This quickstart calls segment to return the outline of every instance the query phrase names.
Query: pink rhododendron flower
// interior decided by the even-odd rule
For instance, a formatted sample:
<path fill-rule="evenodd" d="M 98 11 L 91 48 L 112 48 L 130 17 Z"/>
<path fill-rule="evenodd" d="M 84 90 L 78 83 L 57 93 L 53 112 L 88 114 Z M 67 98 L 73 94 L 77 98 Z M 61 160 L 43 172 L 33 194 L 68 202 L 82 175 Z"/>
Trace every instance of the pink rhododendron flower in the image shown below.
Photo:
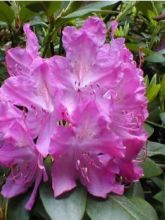
<path fill-rule="evenodd" d="M 73 27 L 65 27 L 63 33 L 63 41 L 66 52 L 66 58 L 68 62 L 70 72 L 62 82 L 65 87 L 61 89 L 62 97 L 61 103 L 65 106 L 70 116 L 70 128 L 63 128 L 63 130 L 70 130 L 70 134 L 63 131 L 59 134 L 61 129 L 57 129 L 50 147 L 54 153 L 55 160 L 52 171 L 53 181 L 53 186 L 55 195 L 59 195 L 63 192 L 69 190 L 75 186 L 75 180 L 78 179 L 83 183 L 92 194 L 102 197 L 106 197 L 107 193 L 113 191 L 113 185 L 115 192 L 120 194 L 122 191 L 115 179 L 107 178 L 104 171 L 108 170 L 114 178 L 111 166 L 102 169 L 102 165 L 97 169 L 95 178 L 91 173 L 97 167 L 93 166 L 89 166 L 91 160 L 90 151 L 97 161 L 100 155 L 107 158 L 104 150 L 109 150 L 109 160 L 114 162 L 117 166 L 115 176 L 122 176 L 124 182 L 127 182 L 139 179 L 142 174 L 142 169 L 140 169 L 135 161 L 136 157 L 145 143 L 147 137 L 142 127 L 144 121 L 148 115 L 146 107 L 145 88 L 142 77 L 142 71 L 137 67 L 132 55 L 126 47 L 122 38 L 118 39 L 112 39 L 111 44 L 104 44 L 105 36 L 105 24 L 96 17 L 87 20 L 79 30 Z M 86 103 L 95 102 L 96 107 L 106 122 L 104 125 L 104 133 L 95 133 L 95 128 L 90 129 L 90 125 L 93 125 L 92 115 L 93 115 L 96 124 L 100 126 L 97 114 L 93 112 L 90 116 L 85 115 L 85 111 L 90 112 L 92 107 L 86 107 Z M 120 158 L 120 153 L 116 158 L 114 154 L 120 145 L 124 149 L 123 157 Z M 81 107 L 85 109 L 83 113 L 79 114 L 77 109 L 78 102 Z M 90 141 L 90 145 L 87 141 L 89 133 L 88 129 L 93 132 Z M 77 136 L 81 136 L 84 132 L 84 142 L 82 140 L 77 140 Z M 104 134 L 109 134 L 109 140 L 104 141 Z M 101 141 L 100 151 L 96 153 L 99 141 Z M 63 134 L 67 139 L 66 145 L 62 140 Z M 81 127 L 80 131 L 74 127 L 78 120 L 78 127 Z M 60 154 L 56 153 L 56 149 L 60 149 Z M 79 170 L 76 169 L 77 163 L 80 165 Z M 119 139 L 120 141 L 115 143 L 114 139 Z M 70 172 L 68 173 L 66 168 L 70 167 Z M 97 178 L 103 181 L 98 183 Z M 88 155 L 83 159 L 83 154 Z M 73 117 L 76 111 L 77 117 Z M 90 148 L 93 141 L 93 149 Z M 85 122 L 86 127 L 82 127 Z M 99 137 L 96 142 L 95 137 Z M 104 175 L 105 179 L 100 175 Z M 70 147 L 75 150 L 70 150 Z M 84 168 L 86 175 L 83 172 Z M 101 184 L 103 187 L 101 191 Z"/>
<path fill-rule="evenodd" d="M 131 181 L 137 180 L 141 177 L 143 173 L 141 168 L 137 166 L 137 162 L 135 162 L 135 158 L 140 151 L 146 138 L 144 134 L 138 139 L 137 137 L 123 140 L 120 136 L 113 131 L 106 120 L 97 107 L 97 106 L 94 102 L 78 107 L 69 119 L 67 126 L 57 126 L 55 134 L 51 141 L 50 150 L 50 154 L 54 157 L 54 161 L 52 169 L 52 180 L 54 195 L 57 196 L 64 192 L 74 188 L 78 179 L 85 185 L 90 193 L 96 196 L 103 197 L 105 198 L 109 192 L 114 192 L 118 194 L 122 194 L 124 190 L 124 183 L 133 182 Z M 122 177 L 123 181 L 118 183 L 117 176 Z"/>
<path fill-rule="evenodd" d="M 72 189 L 76 184 L 76 180 L 79 179 L 87 188 L 89 192 L 96 196 L 106 197 L 108 192 L 114 192 L 122 195 L 124 187 L 116 182 L 116 175 L 118 175 L 120 171 L 116 160 L 123 158 L 125 154 L 125 147 L 119 138 L 109 131 L 108 124 L 99 111 L 95 103 L 90 103 L 84 106 L 79 106 L 73 114 L 70 120 L 71 125 L 65 127 L 61 126 L 57 127 L 56 132 L 51 142 L 50 153 L 54 158 L 54 161 L 52 169 L 53 186 L 55 197 L 66 191 Z"/>
<path fill-rule="evenodd" d="M 10 198 L 24 192 L 28 190 L 29 187 L 34 186 L 31 196 L 26 205 L 26 209 L 31 209 L 35 201 L 36 196 L 38 187 L 42 180 L 42 179 L 46 180 L 47 178 L 46 172 L 43 163 L 41 155 L 36 151 L 34 143 L 29 133 L 23 125 L 23 121 L 20 121 L 24 118 L 21 116 L 22 112 L 18 108 L 14 107 L 7 103 L 0 103 L 0 111 L 4 113 L 3 117 L 0 117 L 1 126 L 0 124 L 1 131 L 0 142 L 0 164 L 11 169 L 10 173 L 6 180 L 6 182 L 3 186 L 1 192 L 4 197 Z"/>
<path fill-rule="evenodd" d="M 53 74 L 50 70 L 50 68 L 44 60 L 40 65 L 33 69 L 35 70 L 31 72 L 31 77 L 25 76 L 26 75 L 13 76 L 7 79 L 1 89 L 1 95 L 6 99 L 16 105 L 25 107 L 28 109 L 25 120 L 30 131 L 34 138 L 38 137 L 37 142 L 37 148 L 45 157 L 48 153 L 48 149 L 51 136 L 56 124 L 54 123 L 55 119 L 54 117 L 56 108 L 55 107 L 56 93 L 56 89 L 54 85 L 55 80 Z"/>
<path fill-rule="evenodd" d="M 112 23 L 111 40 L 110 44 L 105 42 L 106 36 L 106 28 L 104 23 L 97 17 L 91 17 L 85 21 L 84 25 L 78 29 L 74 27 L 65 27 L 63 33 L 63 44 L 66 52 L 66 56 L 55 56 L 44 59 L 38 56 L 38 44 L 37 39 L 33 32 L 29 29 L 29 25 L 25 25 L 24 30 L 27 36 L 27 44 L 25 49 L 16 48 L 9 50 L 6 59 L 10 76 L 4 83 L 0 91 L 1 99 L 6 100 L 16 106 L 20 106 L 26 109 L 26 113 L 24 117 L 24 122 L 29 136 L 36 140 L 31 149 L 35 149 L 37 153 L 45 157 L 49 154 L 54 158 L 52 169 L 52 183 L 55 196 L 61 195 L 63 192 L 68 191 L 75 187 L 78 179 L 84 185 L 91 194 L 104 198 L 111 192 L 122 194 L 124 191 L 124 184 L 130 182 L 137 180 L 141 177 L 143 173 L 136 160 L 147 138 L 143 128 L 143 123 L 147 116 L 147 102 L 145 96 L 145 88 L 142 76 L 143 74 L 142 70 L 137 67 L 132 54 L 126 47 L 123 38 L 114 39 L 114 32 L 117 25 L 116 21 Z M 14 68 L 11 67 L 17 64 L 21 66 L 21 71 L 16 72 Z M 25 62 L 20 61 L 19 56 L 23 52 Z"/>

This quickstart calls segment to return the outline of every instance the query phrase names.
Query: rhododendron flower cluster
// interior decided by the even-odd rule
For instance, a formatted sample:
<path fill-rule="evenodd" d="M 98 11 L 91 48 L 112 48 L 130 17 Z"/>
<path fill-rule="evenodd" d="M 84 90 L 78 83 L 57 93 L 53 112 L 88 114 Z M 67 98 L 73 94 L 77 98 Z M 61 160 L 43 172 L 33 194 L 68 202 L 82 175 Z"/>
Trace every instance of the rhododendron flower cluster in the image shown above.
<path fill-rule="evenodd" d="M 102 20 L 97 17 L 89 17 L 81 28 L 65 27 L 63 31 L 63 44 L 66 54 L 65 56 L 55 56 L 48 58 L 42 58 L 39 54 L 39 47 L 37 38 L 30 28 L 29 24 L 24 24 L 24 30 L 27 39 L 26 48 L 13 48 L 8 50 L 6 56 L 6 62 L 9 75 L 0 89 L 0 161 L 1 165 L 10 168 L 10 173 L 2 189 L 2 194 L 8 198 L 15 196 L 26 191 L 29 187 L 34 186 L 31 196 L 26 206 L 27 209 L 31 209 L 35 200 L 37 189 L 42 180 L 47 180 L 47 175 L 43 163 L 43 159 L 50 155 L 52 159 L 51 175 L 52 179 L 52 186 L 55 197 L 76 187 L 77 182 L 80 181 L 92 195 L 104 198 L 110 193 L 123 194 L 125 184 L 136 181 L 144 174 L 138 163 L 137 158 L 143 147 L 147 137 L 143 127 L 143 123 L 147 116 L 147 102 L 145 96 L 145 89 L 142 70 L 136 65 L 132 54 L 126 47 L 123 38 L 114 39 L 114 33 L 117 23 L 111 21 L 111 43 L 106 43 L 106 27 Z"/>

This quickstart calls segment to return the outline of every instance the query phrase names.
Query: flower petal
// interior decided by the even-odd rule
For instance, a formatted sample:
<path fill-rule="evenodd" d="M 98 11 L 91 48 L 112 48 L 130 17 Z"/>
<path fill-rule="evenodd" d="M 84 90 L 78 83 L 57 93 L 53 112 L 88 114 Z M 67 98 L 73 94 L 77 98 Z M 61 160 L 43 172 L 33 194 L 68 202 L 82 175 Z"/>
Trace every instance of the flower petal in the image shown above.
<path fill-rule="evenodd" d="M 56 122 L 53 115 L 52 114 L 48 115 L 48 113 L 46 117 L 45 115 L 45 119 L 42 126 L 41 125 L 41 129 L 39 133 L 38 138 L 36 145 L 37 150 L 41 153 L 41 155 L 45 157 L 46 156 L 48 155 L 49 151 L 50 141 L 55 131 Z"/>
<path fill-rule="evenodd" d="M 95 42 L 85 33 L 83 31 L 83 33 L 72 41 L 67 49 L 67 58 L 69 59 L 72 71 L 73 75 L 74 73 L 75 82 L 75 86 L 80 86 L 82 87 L 90 83 L 91 78 L 90 77 L 92 73 L 91 70 L 92 66 L 94 63 L 97 50 L 97 46 Z M 66 32 L 65 30 L 64 34 Z M 91 55 L 92 53 L 92 57 Z"/>
<path fill-rule="evenodd" d="M 91 38 L 95 40 L 95 41 L 98 45 L 102 45 L 105 41 L 106 33 L 106 27 L 104 22 L 99 18 L 95 16 L 94 18 L 94 16 L 89 18 L 84 22 L 84 24 L 82 28 L 90 37 L 91 35 Z"/>
<path fill-rule="evenodd" d="M 5 166 L 9 166 L 9 167 L 13 164 L 14 164 L 23 160 L 27 160 L 35 158 L 34 157 L 34 155 L 30 147 L 18 147 L 14 146 L 15 143 L 13 141 L 9 140 L 4 140 L 3 143 L 3 145 L 1 145 L 0 152 L 0 163 Z"/>
<path fill-rule="evenodd" d="M 39 47 L 38 40 L 35 34 L 30 28 L 30 24 L 28 23 L 24 25 L 23 29 L 26 35 L 27 40 L 26 43 L 26 49 L 29 54 L 30 54 L 33 59 L 38 56 Z"/>
<path fill-rule="evenodd" d="M 107 196 L 110 192 L 114 192 L 117 194 L 122 195 L 124 191 L 124 186 L 117 183 L 116 182 L 116 175 L 112 173 L 110 173 L 111 167 L 108 169 L 104 167 L 104 168 L 101 169 L 93 168 L 89 170 L 88 178 L 89 178 L 85 185 L 90 193 L 95 196 L 103 198 L 106 198 Z"/>
<path fill-rule="evenodd" d="M 49 82 L 52 82 L 51 76 L 49 74 L 49 69 L 48 65 L 44 62 L 34 70 L 34 72 L 33 77 L 22 76 L 12 77 L 6 80 L 4 84 L 1 89 L 3 94 L 8 100 L 12 101 L 15 105 L 19 105 L 24 106 L 31 108 L 33 106 L 39 106 L 39 107 L 44 109 L 44 110 L 52 112 L 54 109 L 54 107 L 52 99 L 53 94 L 51 93 L 53 92 Z"/>
<path fill-rule="evenodd" d="M 17 75 L 21 75 L 23 74 L 28 75 L 30 72 L 30 67 L 32 63 L 33 60 L 29 53 L 24 49 L 20 48 L 11 48 L 13 49 L 9 49 L 6 54 L 6 62 L 8 73 L 11 75 L 9 76 Z"/>
<path fill-rule="evenodd" d="M 3 101 L 1 101 L 0 104 L 0 126 L 1 132 L 6 133 L 6 130 L 8 130 L 9 126 L 13 121 L 18 120 L 19 120 L 21 124 L 22 116 L 23 116 L 21 111 L 16 107 L 14 106 L 10 103 Z"/>
<path fill-rule="evenodd" d="M 20 194 L 24 192 L 28 189 L 28 186 L 23 184 L 16 184 L 13 179 L 11 175 L 6 179 L 6 183 L 3 186 L 1 192 L 2 195 L 6 198 L 11 198 Z"/>
<path fill-rule="evenodd" d="M 26 48 L 13 48 L 8 50 L 6 54 L 6 61 L 8 72 L 11 76 L 16 75 L 29 75 L 31 70 L 31 65 L 34 59 L 39 55 L 38 53 L 39 47 L 37 38 L 33 31 L 31 31 L 30 26 L 30 24 L 25 24 L 24 27 L 24 31 L 26 35 L 27 42 L 26 44 Z"/>
<path fill-rule="evenodd" d="M 143 172 L 142 168 L 138 166 L 136 162 L 130 161 L 126 159 L 125 161 L 124 159 L 119 162 L 120 174 L 126 181 L 127 182 L 136 181 L 143 176 Z"/>
<path fill-rule="evenodd" d="M 88 18 L 84 23 L 82 27 L 78 30 L 76 28 L 72 27 L 65 27 L 63 33 L 63 43 L 66 50 L 68 51 L 69 47 L 72 45 L 75 40 L 76 39 L 80 37 L 80 36 L 85 34 L 86 35 L 93 41 L 98 45 L 102 45 L 104 43 L 106 35 L 106 28 L 104 22 L 99 18 L 95 16 Z"/>
<path fill-rule="evenodd" d="M 54 192 L 54 196 L 56 197 L 62 194 L 63 193 L 68 191 L 72 189 L 76 186 L 75 177 L 74 165 L 71 157 L 70 159 L 68 155 L 65 155 L 55 159 L 54 163 L 52 166 L 52 185 Z"/>
<path fill-rule="evenodd" d="M 118 23 L 115 19 L 113 22 L 112 20 L 110 26 L 111 24 L 111 38 L 114 38 L 115 30 L 117 29 Z"/>
<path fill-rule="evenodd" d="M 38 188 L 41 182 L 42 178 L 42 173 L 40 170 L 37 174 L 37 178 L 36 176 L 34 187 L 31 195 L 27 203 L 26 204 L 25 208 L 28 210 L 31 210 L 35 202 L 37 194 Z"/>

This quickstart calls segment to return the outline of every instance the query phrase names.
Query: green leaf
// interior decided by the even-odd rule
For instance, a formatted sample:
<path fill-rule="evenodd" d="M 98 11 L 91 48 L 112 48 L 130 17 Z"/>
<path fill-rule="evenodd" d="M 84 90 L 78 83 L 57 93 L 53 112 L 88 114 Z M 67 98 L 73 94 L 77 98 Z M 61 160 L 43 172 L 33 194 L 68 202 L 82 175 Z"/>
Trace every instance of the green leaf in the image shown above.
<path fill-rule="evenodd" d="M 156 98 L 158 94 L 160 89 L 160 85 L 158 83 L 157 85 L 153 85 L 150 90 L 149 90 L 147 94 L 147 99 L 148 97 L 149 102 L 151 102 Z"/>
<path fill-rule="evenodd" d="M 1 1 L 0 4 L 0 21 L 3 21 L 9 24 L 11 24 L 13 22 L 14 18 L 14 13 L 10 6 L 9 6 L 4 2 Z"/>
<path fill-rule="evenodd" d="M 32 11 L 35 12 L 45 11 L 47 14 L 49 16 L 53 15 L 53 14 L 59 10 L 60 10 L 61 6 L 61 1 L 46 1 L 48 2 L 40 1 L 36 1 L 32 2 L 28 2 L 26 5 L 27 8 Z"/>
<path fill-rule="evenodd" d="M 164 181 L 159 177 L 155 177 L 151 178 L 154 183 L 161 189 L 163 189 L 164 185 Z"/>
<path fill-rule="evenodd" d="M 160 175 L 162 173 L 162 169 L 152 160 L 149 158 L 147 158 L 142 165 L 144 172 L 144 178 L 148 178 Z"/>
<path fill-rule="evenodd" d="M 157 74 L 154 74 L 150 82 L 148 89 L 149 91 L 152 87 L 152 86 L 157 84 Z"/>
<path fill-rule="evenodd" d="M 149 116 L 147 120 L 158 123 L 160 122 L 160 117 L 161 109 L 160 109 L 158 100 L 155 99 L 154 101 L 150 102 L 148 106 L 149 112 L 150 113 Z"/>
<path fill-rule="evenodd" d="M 142 44 L 137 42 L 135 43 L 126 43 L 126 46 L 131 50 L 138 53 L 139 52 L 139 48 L 141 48 L 142 52 L 146 55 L 148 55 L 152 52 L 148 47 L 147 49 L 146 45 L 140 45 Z"/>
<path fill-rule="evenodd" d="M 133 183 L 130 189 L 126 192 L 126 196 L 130 198 L 131 197 L 139 197 L 144 198 L 144 194 L 143 189 L 140 182 L 137 182 Z"/>
<path fill-rule="evenodd" d="M 163 203 L 163 191 L 158 192 L 160 193 L 155 194 L 153 198 L 157 200 L 162 203 Z"/>
<path fill-rule="evenodd" d="M 162 79 L 161 82 L 160 95 L 160 104 L 163 111 L 165 111 L 165 74 L 164 74 Z"/>
<path fill-rule="evenodd" d="M 165 157 L 165 144 L 162 144 L 155 142 L 148 141 L 147 146 L 147 148 L 148 156 L 152 157 L 150 156 L 160 155 L 164 155 Z"/>
<path fill-rule="evenodd" d="M 22 7 L 19 14 L 20 19 L 22 23 L 26 22 L 32 18 L 32 17 L 36 15 L 36 13 L 32 12 L 32 11 L 25 7 Z"/>
<path fill-rule="evenodd" d="M 160 88 L 160 84 L 157 84 L 157 76 L 155 73 L 151 80 L 147 88 L 147 92 L 145 93 L 147 93 L 147 97 L 150 103 L 151 102 L 157 97 L 157 96 L 159 92 Z"/>
<path fill-rule="evenodd" d="M 148 135 L 148 137 L 152 136 L 152 135 L 154 132 L 154 128 L 150 125 L 146 123 L 144 123 L 144 128 Z"/>
<path fill-rule="evenodd" d="M 124 20 L 128 14 L 132 11 L 135 6 L 136 2 L 134 1 L 129 1 L 131 2 L 127 2 L 126 1 L 125 6 L 122 11 L 121 9 L 117 17 L 117 20 L 120 21 Z"/>
<path fill-rule="evenodd" d="M 157 214 L 150 204 L 149 204 L 144 200 L 140 198 L 135 197 L 130 199 L 124 196 L 110 196 L 109 200 L 101 201 L 94 199 L 89 199 L 87 205 L 87 212 L 89 216 L 92 220 L 121 220 L 119 219 L 126 220 L 158 220 Z"/>
<path fill-rule="evenodd" d="M 148 220 L 150 219 L 151 220 L 158 220 L 158 217 L 156 211 L 154 209 L 149 203 L 142 199 L 137 197 L 133 197 L 130 199 L 133 204 L 139 209 L 137 210 L 141 210 L 144 214 L 145 217 L 140 217 L 139 220 L 146 220 L 144 219 Z"/>
<path fill-rule="evenodd" d="M 149 78 L 147 74 L 144 78 L 145 83 L 146 85 L 147 90 L 149 86 Z"/>
<path fill-rule="evenodd" d="M 91 220 L 87 214 L 86 212 L 82 220 Z"/>
<path fill-rule="evenodd" d="M 140 2 L 142 1 L 137 1 L 136 7 L 138 11 L 140 11 L 145 15 L 147 15 L 147 13 L 149 9 L 152 10 L 152 5 L 150 1 L 146 2 L 148 1 Z"/>
<path fill-rule="evenodd" d="M 30 22 L 32 26 L 38 26 L 48 28 L 48 24 L 46 24 L 46 23 L 39 20 L 34 20 Z"/>
<path fill-rule="evenodd" d="M 44 207 L 40 198 L 38 198 L 36 203 L 32 211 L 32 213 L 36 216 L 45 220 L 50 220 L 50 218 L 47 213 Z"/>
<path fill-rule="evenodd" d="M 28 211 L 25 209 L 25 205 L 27 201 L 28 197 L 29 196 L 22 195 L 20 196 L 19 196 L 15 198 L 10 199 L 8 203 L 7 216 L 7 220 L 29 220 L 30 218 Z"/>
<path fill-rule="evenodd" d="M 39 1 L 35 1 L 33 2 L 28 2 L 26 5 L 27 8 L 33 12 L 35 12 L 46 11 L 47 9 L 47 5 L 46 7 L 44 1 L 43 4 Z"/>
<path fill-rule="evenodd" d="M 160 116 L 161 120 L 165 126 L 165 112 L 161 112 L 163 113 L 160 113 Z"/>
<path fill-rule="evenodd" d="M 154 63 L 164 63 L 165 62 L 165 58 L 164 53 L 165 55 L 165 49 L 157 52 L 154 52 L 150 55 L 146 57 L 146 61 L 148 61 Z"/>
<path fill-rule="evenodd" d="M 157 15 L 154 11 L 150 10 L 148 10 L 147 15 L 147 16 L 149 19 L 153 27 L 154 25 L 154 28 L 157 24 L 157 20 L 156 22 L 153 18 Z"/>
<path fill-rule="evenodd" d="M 72 192 L 67 196 L 62 198 L 57 198 L 59 199 L 54 198 L 53 193 L 48 184 L 43 184 L 40 189 L 40 196 L 44 207 L 48 214 L 52 220 L 81 220 L 84 215 L 86 204 L 86 194 L 85 190 L 81 187 L 78 187 Z"/>
<path fill-rule="evenodd" d="M 0 26 L 3 27 L 7 27 L 7 23 L 2 21 L 0 21 Z"/>
<path fill-rule="evenodd" d="M 49 16 L 52 15 L 60 10 L 61 8 L 62 1 L 53 1 L 49 3 L 49 7 L 47 7 L 47 12 Z M 47 4 L 49 2 L 45 2 L 47 6 Z M 42 3 L 44 3 L 43 1 Z"/>
<path fill-rule="evenodd" d="M 70 1 L 69 4 L 66 5 L 65 10 L 65 14 L 64 12 L 65 16 L 72 13 L 73 12 L 77 10 L 79 10 L 77 9 L 81 7 L 81 4 L 83 4 L 83 2 L 77 1 Z M 68 2 L 64 1 L 63 0 L 63 4 Z"/>
<path fill-rule="evenodd" d="M 96 12 L 101 12 L 99 11 L 103 10 L 101 9 L 115 4 L 120 1 L 104 1 L 103 2 L 91 3 L 87 4 L 87 5 L 82 7 L 78 10 L 77 10 L 72 13 L 71 13 L 64 17 L 64 18 L 69 19 L 79 17 L 85 16 L 85 15 Z"/>

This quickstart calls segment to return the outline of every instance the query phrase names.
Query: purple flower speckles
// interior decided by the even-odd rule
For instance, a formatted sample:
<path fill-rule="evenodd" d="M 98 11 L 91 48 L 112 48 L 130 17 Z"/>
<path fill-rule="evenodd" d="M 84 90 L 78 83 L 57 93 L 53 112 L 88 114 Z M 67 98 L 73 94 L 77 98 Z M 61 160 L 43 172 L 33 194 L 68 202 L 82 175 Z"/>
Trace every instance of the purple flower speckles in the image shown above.
<path fill-rule="evenodd" d="M 143 128 L 143 123 L 148 115 L 145 94 L 145 88 L 142 76 L 142 70 L 137 67 L 132 54 L 126 47 L 123 38 L 114 39 L 114 33 L 117 23 L 112 21 L 111 43 L 105 43 L 106 33 L 105 24 L 97 17 L 91 17 L 85 21 L 84 25 L 79 29 L 72 27 L 65 27 L 63 33 L 63 43 L 67 56 L 54 56 L 50 58 L 40 58 L 38 50 L 38 40 L 27 23 L 23 28 L 27 37 L 26 49 L 16 48 L 8 50 L 6 57 L 6 61 L 10 77 L 5 81 L 0 90 L 1 102 L 0 111 L 5 116 L 0 118 L 1 140 L 0 163 L 11 168 L 11 172 L 2 190 L 2 194 L 7 197 L 11 197 L 23 192 L 34 183 L 34 189 L 27 208 L 31 208 L 34 201 L 35 194 L 40 182 L 46 175 L 42 162 L 43 158 L 50 154 L 53 159 L 53 163 L 51 171 L 52 177 L 52 185 L 55 197 L 74 188 L 78 180 L 85 186 L 90 193 L 96 196 L 105 198 L 111 192 L 121 195 L 124 191 L 124 184 L 137 180 L 143 175 L 143 171 L 138 165 L 136 158 L 141 151 L 147 138 Z M 10 156 L 3 158 L 10 151 Z"/>

